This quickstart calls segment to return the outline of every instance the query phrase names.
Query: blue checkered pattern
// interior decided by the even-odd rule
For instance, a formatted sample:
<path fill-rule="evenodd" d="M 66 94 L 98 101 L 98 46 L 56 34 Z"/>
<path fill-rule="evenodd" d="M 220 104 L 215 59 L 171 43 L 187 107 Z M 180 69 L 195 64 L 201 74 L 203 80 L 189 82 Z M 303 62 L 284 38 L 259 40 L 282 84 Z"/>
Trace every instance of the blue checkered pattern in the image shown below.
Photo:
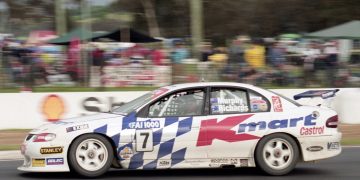
<path fill-rule="evenodd" d="M 163 127 L 153 132 L 153 140 L 154 152 L 134 152 L 134 155 L 130 159 L 129 169 L 137 169 L 141 168 L 146 169 L 155 169 L 157 166 L 158 159 L 164 158 L 167 155 L 167 159 L 171 158 L 171 167 L 183 161 L 186 153 L 186 148 L 178 149 L 174 149 L 174 145 L 177 138 L 191 131 L 192 121 L 193 121 L 192 117 L 179 119 L 178 117 L 169 117 L 165 119 Z M 136 116 L 132 113 L 123 119 L 122 130 L 128 129 L 128 124 L 136 121 Z M 153 161 L 144 163 L 144 156 L 148 153 L 152 154 L 157 153 L 157 158 Z M 94 130 L 94 132 L 103 134 L 107 134 L 108 126 L 104 125 Z M 129 144 L 123 144 L 117 148 L 117 154 L 126 147 L 129 147 L 134 150 L 132 142 L 127 143 Z M 121 132 L 112 136 L 111 137 L 115 144 L 119 144 L 121 137 Z M 163 135 L 165 130 L 167 132 L 166 139 Z M 125 159 L 122 159 L 119 157 L 120 161 Z M 176 130 L 176 132 L 173 131 Z"/>
<path fill-rule="evenodd" d="M 184 160 L 185 155 L 186 151 L 186 147 L 179 150 L 174 150 L 174 145 L 178 137 L 190 132 L 192 124 L 192 117 L 186 118 L 181 120 L 176 117 L 170 117 L 165 119 L 165 126 L 158 130 L 153 133 L 153 143 L 154 149 L 158 149 L 157 158 L 149 163 L 145 164 L 143 158 L 145 152 L 140 152 L 134 155 L 130 160 L 130 164 L 129 169 L 136 169 L 140 168 L 147 169 L 155 169 L 157 166 L 158 160 L 167 156 L 171 156 L 171 167 L 179 163 Z M 174 131 L 174 137 L 168 140 L 167 140 L 162 137 L 164 131 L 168 128 L 173 129 L 177 124 L 177 128 L 176 133 Z M 154 153 L 153 151 L 148 153 Z"/>

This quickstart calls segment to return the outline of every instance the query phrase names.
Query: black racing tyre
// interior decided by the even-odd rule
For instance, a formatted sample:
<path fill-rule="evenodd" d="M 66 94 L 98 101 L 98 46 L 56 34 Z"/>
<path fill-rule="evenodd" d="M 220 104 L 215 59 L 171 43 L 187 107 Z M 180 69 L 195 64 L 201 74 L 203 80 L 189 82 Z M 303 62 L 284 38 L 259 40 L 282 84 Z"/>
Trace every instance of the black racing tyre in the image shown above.
<path fill-rule="evenodd" d="M 255 158 L 256 166 L 266 173 L 270 175 L 284 175 L 288 173 L 294 169 L 298 161 L 299 157 L 299 148 L 297 144 L 293 138 L 288 135 L 280 133 L 275 133 L 277 134 L 273 134 L 263 137 L 259 142 L 255 151 Z"/>
<path fill-rule="evenodd" d="M 97 177 L 102 175 L 107 172 L 111 165 L 113 161 L 114 156 L 112 147 L 110 142 L 104 137 L 100 135 L 96 134 L 87 134 L 81 136 L 74 140 L 69 150 L 68 156 L 68 160 L 71 170 L 82 176 L 87 177 Z"/>
<path fill-rule="evenodd" d="M 116 158 L 114 158 L 111 165 L 111 168 L 120 169 L 123 167 L 121 166 L 118 159 Z"/>

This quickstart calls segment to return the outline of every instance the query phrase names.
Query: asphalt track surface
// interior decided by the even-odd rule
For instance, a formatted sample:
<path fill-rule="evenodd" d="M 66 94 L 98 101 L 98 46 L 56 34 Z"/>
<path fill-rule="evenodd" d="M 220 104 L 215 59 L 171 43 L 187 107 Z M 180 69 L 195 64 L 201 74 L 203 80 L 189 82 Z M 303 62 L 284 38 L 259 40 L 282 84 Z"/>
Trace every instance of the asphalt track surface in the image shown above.
<path fill-rule="evenodd" d="M 360 147 L 345 147 L 339 156 L 314 163 L 301 163 L 289 174 L 285 176 L 268 176 L 262 173 L 256 168 L 217 169 L 198 169 L 164 170 L 111 170 L 103 176 L 98 179 L 147 179 L 194 179 L 199 180 L 204 179 L 208 180 L 213 179 L 250 179 L 254 180 L 259 179 L 263 180 L 266 179 L 287 179 L 308 180 L 317 179 L 315 180 L 324 179 L 343 179 L 341 180 L 353 179 L 360 180 Z M 22 164 L 22 161 L 0 161 L 0 179 L 5 180 L 40 179 L 84 179 L 82 178 L 70 173 L 35 173 L 21 172 L 16 169 L 18 166 Z"/>

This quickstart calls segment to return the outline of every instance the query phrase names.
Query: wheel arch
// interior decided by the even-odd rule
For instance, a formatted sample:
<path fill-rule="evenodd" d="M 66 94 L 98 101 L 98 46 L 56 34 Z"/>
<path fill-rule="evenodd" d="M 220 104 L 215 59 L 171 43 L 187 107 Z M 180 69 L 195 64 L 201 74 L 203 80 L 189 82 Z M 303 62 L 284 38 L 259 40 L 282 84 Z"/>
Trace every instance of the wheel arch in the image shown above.
<path fill-rule="evenodd" d="M 69 159 L 70 149 L 71 146 L 73 145 L 74 141 L 82 136 L 90 134 L 94 134 L 99 135 L 103 137 L 108 140 L 109 143 L 110 141 L 111 147 L 112 145 L 114 159 L 118 160 L 119 159 L 117 153 L 117 146 L 115 144 L 114 140 L 110 137 L 105 134 L 99 133 L 92 133 L 91 132 L 87 133 L 81 134 L 72 139 L 72 140 L 69 145 L 68 148 L 67 154 L 66 155 L 67 159 Z M 70 170 L 72 168 L 68 162 L 69 166 Z"/>

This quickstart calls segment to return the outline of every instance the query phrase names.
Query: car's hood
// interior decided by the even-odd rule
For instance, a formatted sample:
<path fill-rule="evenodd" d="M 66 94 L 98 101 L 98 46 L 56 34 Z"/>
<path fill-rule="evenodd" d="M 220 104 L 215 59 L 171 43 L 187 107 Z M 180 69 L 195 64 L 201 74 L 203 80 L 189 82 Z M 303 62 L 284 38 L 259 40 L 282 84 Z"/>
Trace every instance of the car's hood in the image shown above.
<path fill-rule="evenodd" d="M 76 123 L 80 123 L 92 121 L 96 120 L 100 120 L 112 118 L 116 118 L 123 117 L 123 115 L 116 114 L 110 113 L 98 113 L 98 114 L 83 116 L 76 117 L 72 118 L 65 119 L 54 123 L 57 124 L 61 124 Z"/>
<path fill-rule="evenodd" d="M 34 129 L 29 133 L 34 134 L 45 132 L 48 131 L 53 131 L 58 128 L 73 124 L 76 125 L 74 124 L 84 123 L 92 121 L 102 120 L 115 118 L 119 118 L 123 117 L 123 115 L 107 113 L 100 113 L 98 114 L 90 115 L 71 118 L 66 119 L 51 123 L 48 123 L 41 126 L 35 129 Z"/>

